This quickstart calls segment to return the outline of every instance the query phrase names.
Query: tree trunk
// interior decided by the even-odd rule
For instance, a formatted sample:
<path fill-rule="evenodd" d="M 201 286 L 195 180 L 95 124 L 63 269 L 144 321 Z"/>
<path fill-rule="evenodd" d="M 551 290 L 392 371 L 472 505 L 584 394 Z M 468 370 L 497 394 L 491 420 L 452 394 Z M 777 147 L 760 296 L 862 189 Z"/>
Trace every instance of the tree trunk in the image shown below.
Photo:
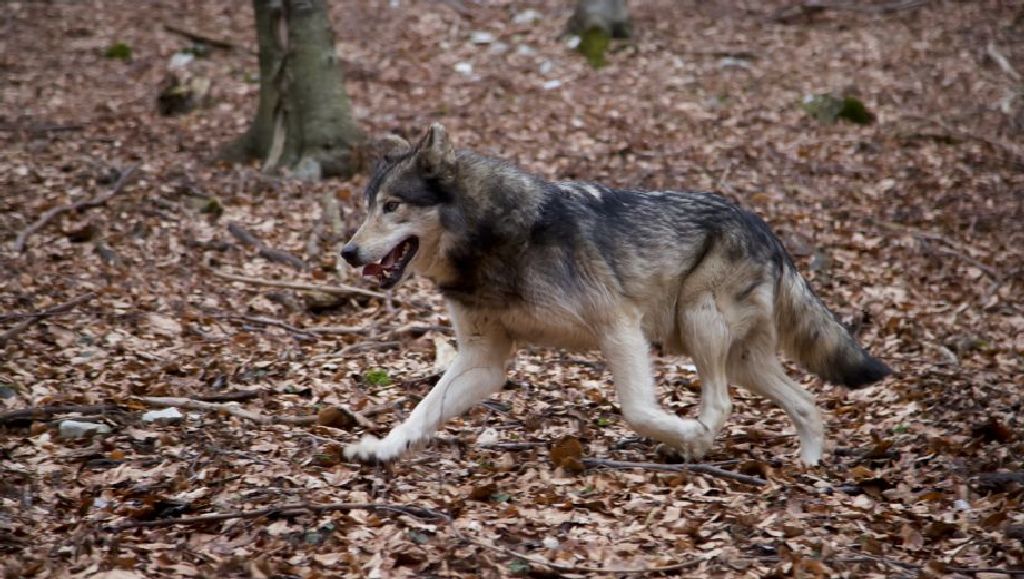
<path fill-rule="evenodd" d="M 576 9 L 567 26 L 568 32 L 581 36 L 589 33 L 600 32 L 606 37 L 625 38 L 630 36 L 630 22 L 626 0 L 577 0 Z"/>
<path fill-rule="evenodd" d="M 325 0 L 253 0 L 259 48 L 260 78 L 260 97 L 256 115 L 247 133 L 224 150 L 224 157 L 239 159 L 261 159 L 267 172 L 289 166 L 300 178 L 317 179 L 324 176 L 347 175 L 353 170 L 352 147 L 363 140 L 363 135 L 351 118 L 351 109 L 334 45 L 334 37 L 330 28 Z"/>

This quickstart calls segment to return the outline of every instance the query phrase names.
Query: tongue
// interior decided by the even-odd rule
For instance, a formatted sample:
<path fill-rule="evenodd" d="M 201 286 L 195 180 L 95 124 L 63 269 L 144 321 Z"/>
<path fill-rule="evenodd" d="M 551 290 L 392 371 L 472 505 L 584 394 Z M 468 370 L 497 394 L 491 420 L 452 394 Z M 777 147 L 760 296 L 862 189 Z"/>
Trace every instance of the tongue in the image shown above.
<path fill-rule="evenodd" d="M 365 277 L 376 277 L 384 271 L 385 267 L 378 263 L 371 263 L 363 267 L 362 274 Z"/>

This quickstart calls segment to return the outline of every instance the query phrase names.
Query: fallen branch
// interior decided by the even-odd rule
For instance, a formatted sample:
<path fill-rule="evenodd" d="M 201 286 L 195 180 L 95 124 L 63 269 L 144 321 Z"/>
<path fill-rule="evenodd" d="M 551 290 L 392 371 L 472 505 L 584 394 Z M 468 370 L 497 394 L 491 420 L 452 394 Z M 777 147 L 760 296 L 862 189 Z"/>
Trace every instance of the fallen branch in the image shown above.
<path fill-rule="evenodd" d="M 131 521 L 103 528 L 110 533 L 133 528 L 148 528 L 181 525 L 199 525 L 234 519 L 250 519 L 273 515 L 285 517 L 312 513 L 319 514 L 329 512 L 360 510 L 382 511 L 398 513 L 425 520 L 437 520 L 450 521 L 450 516 L 432 509 L 410 505 L 399 505 L 383 503 L 335 503 L 319 504 L 303 503 L 295 505 L 279 505 L 256 510 L 221 513 L 211 513 L 202 515 L 144 521 Z"/>
<path fill-rule="evenodd" d="M 200 32 L 193 31 L 172 23 L 164 22 L 163 25 L 166 30 L 184 37 L 195 42 L 226 50 L 236 50 L 238 47 L 235 43 Z"/>
<path fill-rule="evenodd" d="M 14 246 L 15 251 L 20 253 L 25 250 L 28 237 L 46 225 L 56 217 L 64 213 L 72 211 L 80 211 L 102 205 L 122 190 L 127 185 L 137 169 L 138 165 L 132 165 L 123 171 L 111 189 L 91 199 L 76 202 L 52 208 L 43 213 L 38 219 L 18 234 Z"/>
<path fill-rule="evenodd" d="M 231 222 L 228 226 L 229 233 L 244 245 L 257 249 L 259 255 L 269 261 L 283 264 L 299 271 L 304 271 L 308 270 L 307 264 L 301 259 L 287 251 L 273 248 L 268 246 L 261 240 L 237 222 Z"/>
<path fill-rule="evenodd" d="M 252 390 L 237 390 L 220 393 L 196 396 L 195 399 L 208 402 L 247 401 L 262 397 L 263 393 L 270 391 Z"/>
<path fill-rule="evenodd" d="M 137 397 L 136 400 L 145 405 L 161 408 L 174 407 L 183 409 L 225 413 L 240 418 L 252 421 L 262 425 L 275 425 L 279 424 L 297 426 L 306 426 L 316 424 L 318 419 L 316 415 L 304 416 L 283 416 L 263 415 L 235 405 L 221 404 L 188 398 L 174 397 Z"/>
<path fill-rule="evenodd" d="M 315 291 L 338 295 L 358 295 L 380 299 L 387 298 L 384 293 L 341 284 L 332 286 L 294 282 L 248 277 L 224 272 L 210 268 L 205 268 L 211 274 L 222 279 L 260 286 L 290 289 L 301 291 Z"/>
<path fill-rule="evenodd" d="M 52 316 L 70 311 L 78 305 L 94 298 L 97 294 L 91 291 L 70 300 L 42 311 L 14 315 L 25 318 L 0 335 L 0 349 L 4 346 L 9 339 L 30 327 Z"/>
<path fill-rule="evenodd" d="M 37 406 L 0 412 L 0 426 L 34 422 L 38 420 L 47 420 L 57 415 L 76 413 L 84 415 L 92 415 L 123 411 L 123 407 L 113 404 L 99 404 L 97 405 L 69 405 Z"/>
<path fill-rule="evenodd" d="M 732 480 L 756 486 L 763 486 L 767 484 L 766 480 L 759 477 L 743 474 L 704 464 L 669 464 L 632 462 L 593 458 L 584 458 L 582 461 L 585 467 L 590 468 L 633 469 L 640 469 L 673 472 L 689 471 Z"/>
<path fill-rule="evenodd" d="M 299 336 L 309 339 L 316 339 L 318 336 L 311 331 L 296 327 L 276 319 L 258 316 L 223 314 L 217 314 L 212 316 L 216 319 L 237 320 L 246 321 L 270 326 L 279 327 Z"/>

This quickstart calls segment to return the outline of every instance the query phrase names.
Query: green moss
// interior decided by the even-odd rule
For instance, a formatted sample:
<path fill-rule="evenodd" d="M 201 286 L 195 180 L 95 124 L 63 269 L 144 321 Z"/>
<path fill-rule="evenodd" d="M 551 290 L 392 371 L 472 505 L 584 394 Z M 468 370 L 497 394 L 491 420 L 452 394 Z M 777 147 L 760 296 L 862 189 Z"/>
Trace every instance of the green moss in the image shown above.
<path fill-rule="evenodd" d="M 805 111 L 820 122 L 834 123 L 838 120 L 845 120 L 857 124 L 871 124 L 875 119 L 875 115 L 869 111 L 862 101 L 855 97 L 848 95 L 841 98 L 831 94 L 819 94 L 805 100 L 803 107 Z"/>
<path fill-rule="evenodd" d="M 122 42 L 118 42 L 108 47 L 103 55 L 107 58 L 128 61 L 132 59 L 132 50 L 130 46 Z"/>
<path fill-rule="evenodd" d="M 609 45 L 611 37 L 608 32 L 601 27 L 593 26 L 584 31 L 581 37 L 577 50 L 584 55 L 588 62 L 595 68 L 603 67 L 606 63 L 605 55 Z"/>
<path fill-rule="evenodd" d="M 386 370 L 382 369 L 373 369 L 375 370 L 370 370 L 363 374 L 363 379 L 369 384 L 376 387 L 383 387 L 391 385 L 391 379 Z"/>

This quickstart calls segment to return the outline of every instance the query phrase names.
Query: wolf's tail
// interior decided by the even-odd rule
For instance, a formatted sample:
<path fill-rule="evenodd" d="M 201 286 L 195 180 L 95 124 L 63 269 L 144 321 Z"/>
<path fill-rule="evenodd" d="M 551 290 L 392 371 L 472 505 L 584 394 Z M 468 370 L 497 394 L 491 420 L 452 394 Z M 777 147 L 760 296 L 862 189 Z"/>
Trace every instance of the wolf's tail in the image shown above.
<path fill-rule="evenodd" d="M 806 368 L 829 382 L 853 388 L 859 388 L 880 380 L 892 372 L 889 367 L 866 352 L 840 323 L 820 300 L 788 260 L 784 266 L 779 290 L 776 295 L 774 312 L 775 324 L 783 351 Z"/>

